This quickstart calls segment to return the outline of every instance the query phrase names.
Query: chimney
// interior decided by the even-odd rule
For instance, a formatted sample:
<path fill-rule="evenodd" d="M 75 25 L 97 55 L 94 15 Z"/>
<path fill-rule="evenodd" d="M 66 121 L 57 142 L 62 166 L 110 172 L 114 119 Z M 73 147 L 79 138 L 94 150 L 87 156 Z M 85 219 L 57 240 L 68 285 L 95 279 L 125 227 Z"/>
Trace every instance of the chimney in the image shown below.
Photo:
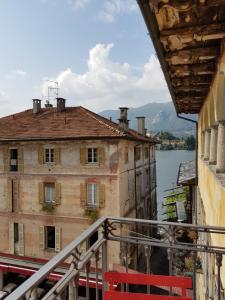
<path fill-rule="evenodd" d="M 145 126 L 145 117 L 139 117 L 135 118 L 137 119 L 137 131 L 141 134 L 145 136 L 146 135 Z"/>
<path fill-rule="evenodd" d="M 38 114 L 41 110 L 41 100 L 37 99 L 33 99 L 33 112 L 34 114 Z"/>
<path fill-rule="evenodd" d="M 64 111 L 65 111 L 65 109 L 66 99 L 62 98 L 56 98 L 57 102 L 57 112 L 60 113 Z"/>
<path fill-rule="evenodd" d="M 127 114 L 128 108 L 126 107 L 122 107 L 118 108 L 120 109 L 120 118 L 118 119 L 119 121 L 119 126 L 122 130 L 127 131 L 129 128 L 129 120 L 127 118 Z"/>

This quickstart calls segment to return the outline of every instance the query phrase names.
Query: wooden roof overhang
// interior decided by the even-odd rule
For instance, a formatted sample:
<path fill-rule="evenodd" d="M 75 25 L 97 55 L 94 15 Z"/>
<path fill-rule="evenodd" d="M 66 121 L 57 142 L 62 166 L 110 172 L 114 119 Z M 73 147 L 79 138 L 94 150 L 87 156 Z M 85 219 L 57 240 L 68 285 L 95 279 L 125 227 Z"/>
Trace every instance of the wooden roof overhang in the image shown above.
<path fill-rule="evenodd" d="M 220 42 L 225 38 L 225 0 L 138 0 L 145 21 L 164 73 L 177 113 L 199 113 L 202 105 L 208 94 L 214 76 L 217 70 L 218 61 L 223 50 L 223 43 Z"/>

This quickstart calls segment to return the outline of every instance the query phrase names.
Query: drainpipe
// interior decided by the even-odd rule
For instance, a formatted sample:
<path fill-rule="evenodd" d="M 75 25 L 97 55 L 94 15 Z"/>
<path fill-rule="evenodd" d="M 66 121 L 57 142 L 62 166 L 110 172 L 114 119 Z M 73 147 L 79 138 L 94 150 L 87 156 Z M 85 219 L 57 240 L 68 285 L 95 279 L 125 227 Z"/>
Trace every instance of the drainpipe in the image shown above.
<path fill-rule="evenodd" d="M 136 158 L 136 150 L 138 146 L 142 145 L 142 143 L 139 143 L 134 146 L 134 188 L 135 204 L 135 217 L 137 220 L 137 195 L 136 180 L 137 171 Z M 138 245 L 137 248 L 137 255 L 136 260 L 137 258 L 137 264 L 138 262 Z M 138 227 L 136 223 L 135 228 L 136 233 Z"/>
<path fill-rule="evenodd" d="M 196 173 L 196 179 L 195 181 L 197 187 L 198 181 L 198 122 L 192 119 L 190 119 L 186 117 L 180 116 L 177 112 L 177 117 L 184 120 L 194 123 L 196 127 L 196 155 L 195 159 Z M 196 272 L 194 267 L 193 278 L 193 292 L 194 290 L 193 298 L 196 299 Z M 195 225 L 197 222 L 197 194 L 196 192 L 195 199 Z M 196 260 L 196 253 L 194 253 L 193 256 L 194 263 Z M 197 242 L 195 239 L 195 243 Z M 194 264 L 195 266 L 195 263 Z"/>

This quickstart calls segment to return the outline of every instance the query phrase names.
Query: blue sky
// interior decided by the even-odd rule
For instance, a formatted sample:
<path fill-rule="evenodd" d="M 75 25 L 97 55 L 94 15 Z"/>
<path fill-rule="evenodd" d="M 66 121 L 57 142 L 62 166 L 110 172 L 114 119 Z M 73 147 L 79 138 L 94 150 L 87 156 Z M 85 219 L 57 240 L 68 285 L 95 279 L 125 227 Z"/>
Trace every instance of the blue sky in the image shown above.
<path fill-rule="evenodd" d="M 31 99 L 36 98 L 46 99 L 47 93 L 48 79 L 57 80 L 60 88 L 59 95 L 68 99 L 68 105 L 82 105 L 96 111 L 100 111 L 109 108 L 116 108 L 120 105 L 137 106 L 153 101 L 168 101 L 169 97 L 166 86 L 141 14 L 135 0 L 23 0 L 2 0 L 0 4 L 0 18 L 2 23 L 0 27 L 1 45 L 0 91 L 1 115 L 13 113 L 19 110 L 30 108 L 32 104 Z"/>

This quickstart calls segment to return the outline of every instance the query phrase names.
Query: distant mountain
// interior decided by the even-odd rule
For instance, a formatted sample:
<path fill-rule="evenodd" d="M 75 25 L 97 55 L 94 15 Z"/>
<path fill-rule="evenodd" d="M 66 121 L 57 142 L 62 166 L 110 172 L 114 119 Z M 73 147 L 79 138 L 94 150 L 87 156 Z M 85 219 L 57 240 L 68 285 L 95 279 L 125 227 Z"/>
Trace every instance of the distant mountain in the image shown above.
<path fill-rule="evenodd" d="M 128 112 L 128 117 L 130 121 L 130 127 L 136 130 L 137 126 L 136 117 L 141 116 L 146 116 L 146 128 L 150 131 L 156 133 L 160 131 L 170 131 L 174 135 L 179 137 L 186 136 L 191 134 L 195 134 L 195 124 L 191 122 L 179 119 L 177 116 L 172 102 L 168 102 L 164 103 L 151 103 L 135 108 L 130 108 Z M 99 113 L 101 115 L 107 118 L 112 118 L 112 120 L 118 122 L 117 120 L 119 117 L 119 110 L 106 110 Z M 196 116 L 192 115 L 185 115 L 185 117 L 191 118 L 196 120 Z"/>

